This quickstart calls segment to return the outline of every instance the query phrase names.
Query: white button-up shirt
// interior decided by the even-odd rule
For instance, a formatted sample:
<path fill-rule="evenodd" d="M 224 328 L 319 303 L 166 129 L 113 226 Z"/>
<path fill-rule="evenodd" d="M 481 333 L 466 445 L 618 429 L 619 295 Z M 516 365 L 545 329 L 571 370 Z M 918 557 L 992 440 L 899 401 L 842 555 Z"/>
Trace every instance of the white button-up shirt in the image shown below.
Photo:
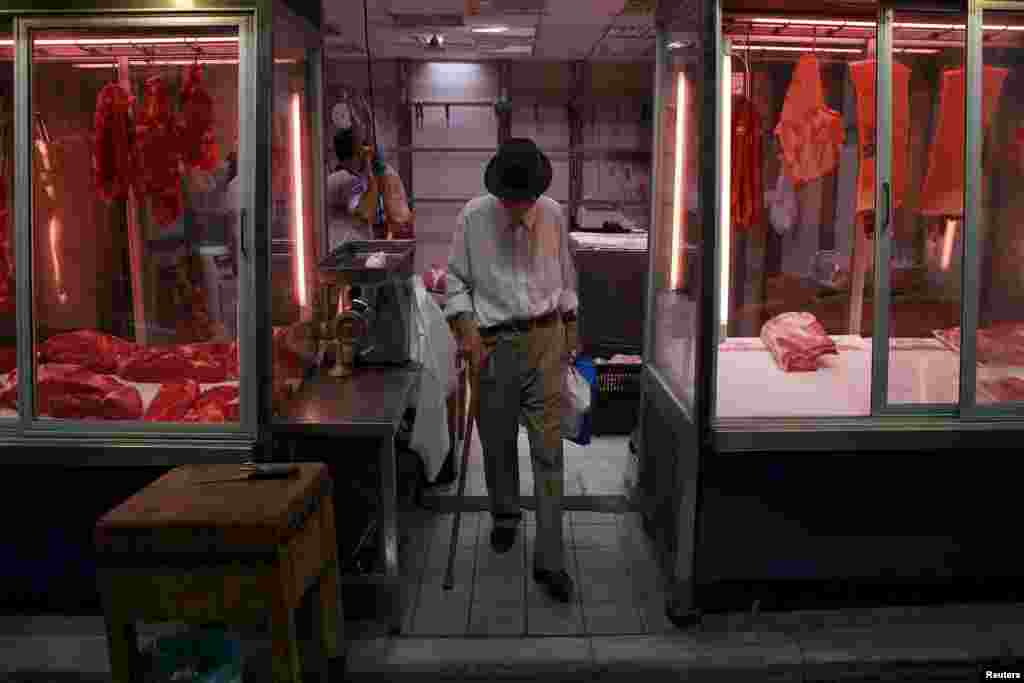
<path fill-rule="evenodd" d="M 559 203 L 546 196 L 540 197 L 521 224 L 513 225 L 499 199 L 490 194 L 472 200 L 460 211 L 448 265 L 446 317 L 451 318 L 463 312 L 473 313 L 480 327 L 487 327 L 516 320 L 526 320 L 557 311 L 562 315 L 576 311 L 578 304 L 576 271 L 570 251 L 566 218 Z"/>

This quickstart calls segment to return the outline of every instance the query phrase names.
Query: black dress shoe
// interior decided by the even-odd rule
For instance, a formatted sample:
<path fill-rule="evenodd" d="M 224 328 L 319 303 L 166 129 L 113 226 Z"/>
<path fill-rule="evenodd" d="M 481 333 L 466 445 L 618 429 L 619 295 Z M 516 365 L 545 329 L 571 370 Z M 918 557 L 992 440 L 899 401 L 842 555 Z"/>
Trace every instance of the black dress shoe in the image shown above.
<path fill-rule="evenodd" d="M 547 593 L 554 599 L 560 602 L 567 603 L 572 596 L 574 588 L 572 579 L 565 570 L 555 572 L 539 569 L 534 569 L 534 580 L 543 585 Z"/>
<path fill-rule="evenodd" d="M 508 552 L 514 546 L 518 530 L 517 527 L 494 527 L 491 533 L 490 540 L 492 548 L 496 553 L 501 554 Z"/>

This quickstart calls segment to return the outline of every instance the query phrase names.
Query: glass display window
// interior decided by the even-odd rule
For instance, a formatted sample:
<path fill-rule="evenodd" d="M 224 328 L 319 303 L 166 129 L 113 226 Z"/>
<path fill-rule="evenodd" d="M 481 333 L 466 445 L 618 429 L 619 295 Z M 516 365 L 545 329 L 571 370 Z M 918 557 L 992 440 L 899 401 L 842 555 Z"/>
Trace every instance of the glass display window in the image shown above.
<path fill-rule="evenodd" d="M 31 51 L 30 78 L 33 293 L 32 331 L 38 360 L 32 375 L 32 417 L 58 421 L 124 421 L 238 425 L 241 418 L 239 350 L 238 239 L 238 147 L 242 101 L 240 85 L 240 24 L 234 20 L 205 24 L 143 21 L 112 26 L 90 21 L 46 24 L 27 25 Z"/>
<path fill-rule="evenodd" d="M 1023 336 L 1015 316 L 1013 186 L 1016 176 L 1014 56 L 1024 34 L 1017 13 L 989 11 L 982 22 L 964 12 L 883 9 L 875 20 L 835 14 L 794 18 L 725 13 L 722 20 L 723 62 L 716 95 L 724 123 L 718 146 L 720 181 L 716 260 L 715 418 L 722 420 L 930 415 L 955 419 L 969 414 L 1012 413 L 1020 406 L 1015 339 Z M 976 77 L 969 70 L 972 48 L 981 62 Z M 971 344 L 963 344 L 960 327 L 969 331 Z"/>
<path fill-rule="evenodd" d="M 270 190 L 271 214 L 270 293 L 271 403 L 274 417 L 278 415 L 315 364 L 317 351 L 313 318 L 319 286 L 317 266 L 333 246 L 329 234 L 324 235 L 325 215 L 321 210 L 323 194 L 318 186 L 320 175 L 314 171 L 324 163 L 313 156 L 322 149 L 312 141 L 320 136 L 323 104 L 314 83 L 321 71 L 320 52 L 309 48 L 303 21 L 279 5 L 275 9 L 274 62 L 272 93 L 271 183 Z M 353 145 L 369 144 L 374 130 L 366 120 L 358 118 L 360 134 L 353 139 Z"/>
<path fill-rule="evenodd" d="M 14 228 L 15 215 L 14 206 L 14 43 L 9 24 L 0 23 L 0 381 L 6 387 L 16 380 L 17 352 L 16 285 L 15 272 L 16 254 Z M 5 405 L 0 405 L 0 421 L 17 418 L 16 406 L 7 401 Z"/>
<path fill-rule="evenodd" d="M 688 34 L 658 31 L 658 67 L 656 73 L 656 130 L 653 187 L 653 221 L 650 233 L 652 243 L 651 302 L 652 324 L 650 361 L 686 405 L 693 409 L 696 392 L 696 351 L 700 338 L 700 304 L 702 300 L 701 250 L 703 245 L 703 223 L 706 198 L 700 192 L 701 157 L 707 150 L 703 138 L 707 131 L 701 104 L 705 86 L 701 48 Z"/>
<path fill-rule="evenodd" d="M 1021 12 L 987 11 L 983 11 L 982 71 L 982 121 L 986 131 L 981 141 L 980 175 L 975 255 L 977 281 L 976 306 L 975 356 L 977 361 L 974 380 L 976 404 L 982 409 L 1019 411 L 1024 400 L 1024 284 L 1018 259 L 1024 252 L 1024 233 L 1019 218 L 1024 210 L 1024 194 L 1020 190 L 1024 177 L 1024 93 L 1021 80 L 1024 76 L 1024 16 Z M 952 240 L 962 239 L 962 226 Z M 953 343 L 957 338 L 954 331 L 948 336 Z"/>

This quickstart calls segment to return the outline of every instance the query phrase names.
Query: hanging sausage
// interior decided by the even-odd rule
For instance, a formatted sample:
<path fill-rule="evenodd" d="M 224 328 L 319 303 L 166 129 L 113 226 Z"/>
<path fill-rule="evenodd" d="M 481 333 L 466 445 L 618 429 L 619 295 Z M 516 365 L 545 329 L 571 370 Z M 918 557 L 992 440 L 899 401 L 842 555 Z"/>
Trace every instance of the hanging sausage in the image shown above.
<path fill-rule="evenodd" d="M 180 217 L 184 209 L 184 203 L 181 185 L 180 151 L 181 141 L 178 127 L 172 114 L 170 102 L 164 80 L 157 75 L 146 80 L 144 87 L 144 99 L 142 113 L 136 127 L 136 143 L 138 166 L 137 181 L 138 197 L 150 197 L 152 218 L 159 226 L 169 226 Z"/>
<path fill-rule="evenodd" d="M 117 82 L 112 81 L 103 87 L 98 95 L 94 120 L 95 139 L 93 151 L 93 162 L 94 184 L 99 195 L 104 201 L 123 200 L 128 198 L 130 188 L 136 179 L 136 164 L 133 127 L 130 114 L 132 99 L 129 93 Z"/>
<path fill-rule="evenodd" d="M 760 117 L 753 104 L 746 96 L 733 97 L 731 141 L 732 152 L 730 212 L 733 232 L 741 232 L 761 227 L 763 222 L 764 192 L 762 180 L 762 126 Z"/>
<path fill-rule="evenodd" d="M 197 61 L 187 68 L 181 94 L 181 119 L 182 145 L 185 163 L 189 166 L 206 171 L 214 171 L 219 160 L 219 150 L 213 132 L 214 119 L 212 98 L 206 90 L 202 80 L 202 67 Z"/>

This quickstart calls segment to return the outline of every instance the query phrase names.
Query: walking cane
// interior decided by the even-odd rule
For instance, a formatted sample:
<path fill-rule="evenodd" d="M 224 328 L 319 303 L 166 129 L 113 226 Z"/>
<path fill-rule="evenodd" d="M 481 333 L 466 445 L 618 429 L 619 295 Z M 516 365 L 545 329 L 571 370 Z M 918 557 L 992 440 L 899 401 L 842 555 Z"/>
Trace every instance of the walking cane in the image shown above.
<path fill-rule="evenodd" d="M 453 576 L 455 556 L 458 548 L 458 541 L 468 464 L 468 459 L 472 438 L 472 433 L 476 417 L 478 401 L 476 387 L 470 385 L 471 397 L 470 406 L 466 412 L 466 416 L 462 434 L 462 454 L 459 478 L 458 496 L 453 520 L 448 561 L 445 577 L 443 585 L 444 590 L 451 590 L 453 586 Z M 457 385 L 457 403 L 460 408 L 465 409 L 466 399 L 465 386 L 472 383 L 473 375 L 471 366 L 467 371 L 463 363 L 464 357 L 461 351 L 457 357 L 458 364 L 456 372 L 459 377 Z M 462 375 L 465 371 L 465 382 Z"/>

